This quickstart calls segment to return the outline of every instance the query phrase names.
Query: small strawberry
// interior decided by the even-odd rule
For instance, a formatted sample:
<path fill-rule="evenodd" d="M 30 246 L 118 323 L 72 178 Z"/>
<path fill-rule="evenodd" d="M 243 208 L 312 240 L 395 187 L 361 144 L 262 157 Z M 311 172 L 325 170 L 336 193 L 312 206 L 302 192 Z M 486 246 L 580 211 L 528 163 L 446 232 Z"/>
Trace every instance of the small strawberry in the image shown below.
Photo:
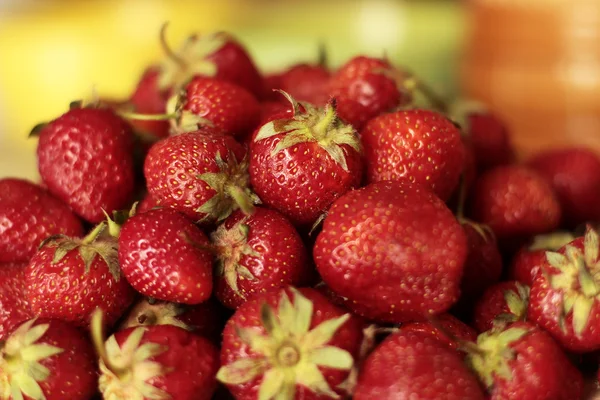
<path fill-rule="evenodd" d="M 265 204 L 277 210 L 290 219 L 295 226 L 306 227 L 312 225 L 329 207 L 336 198 L 360 184 L 363 169 L 359 139 L 355 130 L 349 125 L 342 123 L 336 116 L 335 102 L 330 103 L 323 109 L 316 109 L 308 104 L 299 105 L 294 99 L 286 95 L 293 107 L 293 117 L 275 120 L 260 127 L 255 133 L 250 149 L 251 157 L 249 170 L 252 187 Z"/>
<path fill-rule="evenodd" d="M 534 280 L 531 288 L 528 318 L 552 334 L 563 347 L 574 352 L 587 352 L 600 349 L 600 331 L 597 327 L 600 321 L 600 242 L 598 233 L 589 227 L 584 237 L 579 237 L 555 252 L 546 252 L 546 259 Z"/>
<path fill-rule="evenodd" d="M 80 220 L 75 216 L 68 206 L 34 183 L 22 179 L 12 178 L 0 179 L 0 262 L 27 262 L 35 252 L 38 246 L 46 237 L 57 234 L 62 234 L 70 236 L 79 236 L 83 234 L 83 227 Z"/>
<path fill-rule="evenodd" d="M 467 363 L 479 377 L 487 389 L 490 400 L 510 399 L 529 400 L 549 399 L 562 400 L 581 400 L 583 381 L 581 373 L 573 366 L 562 350 L 547 332 L 531 324 L 523 322 L 517 322 L 504 329 L 488 331 L 479 335 L 476 350 L 471 352 L 467 357 Z"/>
<path fill-rule="evenodd" d="M 0 398 L 15 400 L 23 399 L 32 400 L 89 400 L 96 391 L 97 376 L 94 351 L 91 343 L 84 333 L 68 323 L 59 320 L 31 319 L 14 330 L 7 339 L 0 344 Z"/>
<path fill-rule="evenodd" d="M 270 88 L 285 91 L 298 101 L 307 102 L 316 106 L 321 107 L 325 106 L 329 98 L 328 91 L 328 86 L 331 74 L 324 65 L 316 64 L 299 63 L 290 67 L 278 75 L 276 81 L 272 82 Z"/>
<path fill-rule="evenodd" d="M 260 121 L 259 125 L 261 126 L 276 119 L 291 118 L 293 117 L 293 108 L 289 102 L 284 103 L 279 101 L 268 101 L 260 103 L 261 110 L 260 113 Z"/>
<path fill-rule="evenodd" d="M 257 207 L 252 215 L 247 216 L 238 210 L 223 222 L 211 236 L 212 242 L 217 254 L 217 278 L 215 286 L 216 297 L 228 308 L 237 308 L 254 294 L 289 285 L 299 286 L 307 283 L 312 274 L 312 270 L 303 242 L 295 229 L 288 220 L 276 211 Z"/>
<path fill-rule="evenodd" d="M 136 208 L 136 213 L 141 213 L 149 211 L 160 206 L 157 201 L 153 198 L 151 194 L 147 193 L 144 197 L 138 204 Z"/>
<path fill-rule="evenodd" d="M 389 400 L 408 399 L 431 400 L 443 399 L 450 400 L 484 400 L 485 397 L 476 378 L 463 363 L 462 357 L 456 351 L 451 349 L 444 343 L 428 333 L 401 330 L 387 338 L 371 353 L 363 364 L 353 398 L 355 400 Z"/>
<path fill-rule="evenodd" d="M 505 324 L 526 320 L 528 306 L 529 302 L 530 291 L 530 287 L 517 281 L 504 281 L 489 287 L 477 302 L 474 309 L 473 318 L 473 326 L 480 332 L 488 331 L 498 324 Z"/>
<path fill-rule="evenodd" d="M 435 323 L 428 321 L 418 321 L 401 324 L 400 331 L 404 333 L 411 332 L 415 332 L 423 335 L 427 335 L 432 337 L 447 345 L 450 349 L 460 350 L 460 343 L 455 340 L 475 342 L 477 338 L 477 332 L 472 328 L 457 318 L 450 314 L 444 313 L 435 317 Z M 440 325 L 444 331 L 440 330 L 436 325 Z"/>
<path fill-rule="evenodd" d="M 252 211 L 252 204 L 260 200 L 250 192 L 246 150 L 230 136 L 225 135 L 208 126 L 198 131 L 182 134 L 163 139 L 152 146 L 146 158 L 144 169 L 149 194 L 162 206 L 174 208 L 194 220 L 208 222 L 224 220 L 235 209 L 240 208 L 245 212 Z"/>
<path fill-rule="evenodd" d="M 221 352 L 222 366 L 216 378 L 227 385 L 236 400 L 271 399 L 314 399 L 339 398 L 341 391 L 338 387 L 348 375 L 359 349 L 362 338 L 362 322 L 330 303 L 324 296 L 312 289 L 298 289 L 290 288 L 273 291 L 255 296 L 239 307 L 225 327 Z"/>
<path fill-rule="evenodd" d="M 459 129 L 445 116 L 431 110 L 411 109 L 384 114 L 374 118 L 365 125 L 360 134 L 364 150 L 368 182 L 376 182 L 384 180 L 401 180 L 430 187 L 441 199 L 447 200 L 457 185 L 464 166 L 465 152 Z"/>
<path fill-rule="evenodd" d="M 169 96 L 169 91 L 160 90 L 158 83 L 160 72 L 159 67 L 154 66 L 147 69 L 143 74 L 129 100 L 128 105 L 133 106 L 133 111 L 140 114 L 164 114 L 166 111 L 166 107 Z M 156 138 L 161 138 L 169 135 L 169 122 L 165 120 L 141 120 L 131 119 L 130 122 L 134 128 L 134 130 L 153 135 Z M 122 110 L 122 107 L 117 108 Z"/>
<path fill-rule="evenodd" d="M 322 232 L 318 236 L 313 252 L 317 268 L 326 284 L 339 295 L 349 299 L 347 305 L 354 311 L 368 318 L 381 321 L 401 322 L 419 319 L 430 313 L 438 314 L 447 311 L 459 298 L 459 288 L 467 252 L 467 244 L 464 231 L 445 204 L 428 189 L 421 186 L 388 181 L 375 183 L 348 193 L 336 200 L 324 221 Z"/>
<path fill-rule="evenodd" d="M 600 221 L 600 211 L 598 207 L 600 200 L 600 157 L 591 150 L 584 148 L 566 148 L 541 153 L 529 160 L 528 165 L 550 181 L 563 210 L 563 221 L 566 226 L 574 227 L 582 222 Z"/>
<path fill-rule="evenodd" d="M 144 295 L 160 300 L 189 304 L 197 304 L 206 300 L 211 296 L 213 284 L 212 279 L 212 266 L 213 258 L 210 252 L 200 247 L 210 245 L 207 236 L 192 222 L 182 214 L 170 208 L 160 208 L 136 215 L 128 219 L 121 228 L 119 236 L 118 257 L 122 272 L 133 288 Z"/>
<path fill-rule="evenodd" d="M 37 151 L 39 172 L 49 191 L 70 206 L 74 212 L 89 222 L 98 223 L 104 219 L 103 210 L 110 212 L 127 207 L 132 198 L 134 187 L 134 177 L 132 151 L 133 147 L 133 137 L 130 127 L 111 110 L 98 108 L 74 108 L 43 127 L 39 130 L 39 140 Z"/>
<path fill-rule="evenodd" d="M 151 400 L 155 399 L 192 400 L 210 400 L 217 387 L 215 375 L 219 367 L 218 349 L 208 340 L 176 326 L 168 325 L 158 325 L 128 328 L 117 332 L 104 342 L 102 330 L 101 311 L 94 314 L 92 332 L 95 346 L 100 358 L 100 371 L 99 388 L 105 400 L 130 399 Z"/>
<path fill-rule="evenodd" d="M 118 262 L 117 240 L 109 235 L 105 235 L 106 222 L 98 224 L 84 239 L 53 236 L 44 241 L 37 253 L 31 259 L 25 271 L 26 292 L 33 314 L 46 318 L 53 318 L 68 321 L 83 327 L 88 327 L 92 312 L 99 307 L 107 313 L 107 321 L 111 326 L 132 302 L 134 297 L 134 292 L 121 274 Z"/>
<path fill-rule="evenodd" d="M 33 317 L 31 312 L 25 295 L 26 289 L 24 277 L 24 271 L 27 263 L 0 263 L 0 341 L 5 340 L 9 332 L 17 325 Z"/>

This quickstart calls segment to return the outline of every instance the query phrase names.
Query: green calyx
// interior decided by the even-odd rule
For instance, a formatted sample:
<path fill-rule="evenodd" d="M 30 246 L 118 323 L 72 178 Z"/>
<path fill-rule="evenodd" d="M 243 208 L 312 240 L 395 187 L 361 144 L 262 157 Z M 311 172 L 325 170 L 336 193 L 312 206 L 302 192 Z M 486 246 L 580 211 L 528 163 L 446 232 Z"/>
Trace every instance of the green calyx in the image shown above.
<path fill-rule="evenodd" d="M 561 231 L 557 231 L 549 234 L 537 235 L 533 238 L 533 241 L 529 248 L 530 251 L 542 250 L 556 251 L 576 238 L 571 232 Z"/>
<path fill-rule="evenodd" d="M 317 144 L 338 164 L 346 171 L 348 171 L 345 149 L 341 146 L 348 145 L 360 154 L 361 150 L 360 140 L 357 133 L 351 125 L 343 123 L 337 116 L 334 100 L 330 101 L 323 109 L 318 109 L 307 103 L 298 104 L 288 93 L 280 91 L 293 106 L 293 115 L 291 119 L 283 119 L 272 121 L 262 126 L 254 140 L 259 141 L 272 137 L 279 134 L 284 134 L 272 152 L 272 156 L 283 150 L 301 143 L 312 142 Z M 300 105 L 305 109 L 300 113 Z"/>
<path fill-rule="evenodd" d="M 310 326 L 313 315 L 313 303 L 294 288 L 294 303 L 283 291 L 277 311 L 265 304 L 261 309 L 261 320 L 265 334 L 253 328 L 237 328 L 238 337 L 256 354 L 253 358 L 243 358 L 221 367 L 217 375 L 218 380 L 229 385 L 236 385 L 246 383 L 262 376 L 257 400 L 281 400 L 294 398 L 297 385 L 304 386 L 318 395 L 336 399 L 340 396 L 331 389 L 319 367 L 323 367 L 350 371 L 354 362 L 352 355 L 348 352 L 335 346 L 327 345 L 341 326 L 350 318 L 349 314 L 324 321 L 311 330 Z"/>
<path fill-rule="evenodd" d="M 516 287 L 516 291 L 511 289 L 504 292 L 504 298 L 509 309 L 508 313 L 499 314 L 494 321 L 494 325 L 498 325 L 502 326 L 517 321 L 524 321 L 526 318 L 529 301 L 530 288 L 526 285 L 517 282 L 515 285 Z"/>

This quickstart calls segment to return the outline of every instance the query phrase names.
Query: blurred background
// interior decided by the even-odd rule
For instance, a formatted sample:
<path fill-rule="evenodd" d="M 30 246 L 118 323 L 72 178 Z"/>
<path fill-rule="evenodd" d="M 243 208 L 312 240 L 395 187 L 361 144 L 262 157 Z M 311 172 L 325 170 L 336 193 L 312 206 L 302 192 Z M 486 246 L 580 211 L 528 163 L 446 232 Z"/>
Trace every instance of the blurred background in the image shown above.
<path fill-rule="evenodd" d="M 336 67 L 354 54 L 387 55 L 394 63 L 409 66 L 442 95 L 452 99 L 461 96 L 484 101 L 509 124 L 522 158 L 539 149 L 575 143 L 594 147 L 600 151 L 600 0 L 346 0 L 219 0 L 83 0 L 0 0 L 0 176 L 18 176 L 36 179 L 35 139 L 27 139 L 28 131 L 39 122 L 51 119 L 63 113 L 71 100 L 89 96 L 94 87 L 101 95 L 113 98 L 127 98 L 145 67 L 161 56 L 157 35 L 163 22 L 170 21 L 168 40 L 175 45 L 191 32 L 230 31 L 247 46 L 261 69 L 266 72 L 278 70 L 296 62 L 317 60 L 318 43 L 325 43 L 331 67 Z"/>

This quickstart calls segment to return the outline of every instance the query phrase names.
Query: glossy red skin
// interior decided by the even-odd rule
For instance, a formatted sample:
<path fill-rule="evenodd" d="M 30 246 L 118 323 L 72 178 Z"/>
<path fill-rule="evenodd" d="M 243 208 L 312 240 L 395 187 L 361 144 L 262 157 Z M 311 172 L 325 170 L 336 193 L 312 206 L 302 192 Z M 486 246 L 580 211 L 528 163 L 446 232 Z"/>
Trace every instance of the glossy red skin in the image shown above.
<path fill-rule="evenodd" d="M 317 268 L 326 284 L 339 295 L 349 299 L 347 306 L 359 314 L 371 319 L 396 323 L 417 320 L 430 313 L 439 314 L 448 310 L 459 297 L 459 288 L 467 252 L 467 242 L 463 229 L 443 202 L 427 189 L 423 187 L 395 182 L 379 182 L 348 193 L 336 201 L 329 211 L 312 252 Z"/>
<path fill-rule="evenodd" d="M 552 189 L 543 177 L 529 168 L 517 165 L 496 167 L 479 176 L 473 191 L 473 216 L 476 221 L 484 223 L 491 227 L 499 241 L 507 240 L 516 241 L 522 241 L 535 235 L 552 231 L 559 226 L 561 215 L 561 209 Z"/>
<path fill-rule="evenodd" d="M 223 340 L 221 350 L 221 365 L 227 365 L 239 359 L 252 357 L 256 354 L 237 336 L 236 326 L 256 329 L 264 335 L 266 332 L 260 321 L 261 309 L 262 305 L 266 303 L 276 310 L 283 290 L 287 290 L 288 297 L 293 301 L 293 293 L 285 288 L 257 295 L 239 307 L 235 313 L 227 323 L 223 332 Z M 326 344 L 348 351 L 356 360 L 363 336 L 362 332 L 363 324 L 359 318 L 352 316 L 336 331 L 334 337 Z M 324 321 L 336 318 L 346 314 L 345 310 L 334 305 L 322 294 L 310 288 L 302 288 L 298 290 L 313 303 L 313 316 L 310 326 L 311 330 Z M 258 389 L 262 381 L 262 375 L 251 381 L 237 386 L 228 385 L 229 390 L 237 400 L 258 400 Z M 346 379 L 348 371 L 319 367 L 330 387 L 334 389 Z M 323 400 L 328 397 L 316 395 L 305 387 L 297 385 L 295 400 Z"/>
<path fill-rule="evenodd" d="M 70 210 L 68 206 L 41 187 L 32 182 L 16 178 L 5 178 L 0 180 L 0 221 L 0 262 L 27 262 L 34 253 L 41 242 L 48 236 L 59 234 L 70 236 L 82 236 L 84 227 L 78 217 Z"/>
<path fill-rule="evenodd" d="M 220 129 L 226 134 L 236 137 L 242 137 L 250 133 L 256 126 L 259 121 L 259 104 L 253 95 L 244 88 L 227 81 L 199 76 L 195 76 L 185 87 L 186 95 L 183 110 L 189 111 L 211 122 L 215 128 Z"/>
<path fill-rule="evenodd" d="M 143 74 L 129 100 L 134 107 L 136 113 L 147 114 L 164 114 L 166 111 L 166 104 L 169 97 L 169 91 L 161 91 L 158 85 L 158 81 L 161 70 L 157 67 L 149 67 Z M 146 121 L 133 119 L 129 121 L 134 127 L 134 129 L 149 133 L 159 138 L 168 136 L 170 126 L 168 121 Z"/>
<path fill-rule="evenodd" d="M 58 263 L 52 263 L 56 248 L 51 245 L 45 245 L 33 256 L 25 270 L 26 295 L 33 313 L 39 317 L 59 319 L 70 322 L 81 327 L 89 327 L 91 316 L 98 307 L 104 311 L 105 321 L 108 327 L 114 323 L 134 300 L 135 293 L 123 275 L 117 282 L 109 271 L 107 265 L 99 256 L 95 257 L 86 275 L 83 261 L 77 249 L 69 251 Z"/>
<path fill-rule="evenodd" d="M 217 277 L 215 285 L 215 295 L 225 306 L 235 309 L 255 294 L 264 292 L 289 285 L 300 286 L 307 284 L 312 275 L 312 269 L 308 259 L 307 251 L 298 233 L 290 222 L 282 215 L 276 211 L 258 206 L 253 214 L 242 223 L 249 226 L 248 244 L 258 255 L 258 257 L 243 255 L 239 265 L 246 267 L 255 278 L 254 280 L 245 279 L 238 277 L 238 289 L 245 296 L 242 297 L 235 293 L 226 281 L 224 276 Z M 237 222 L 244 220 L 245 214 L 238 210 L 226 219 L 223 223 L 228 230 L 233 228 Z"/>
<path fill-rule="evenodd" d="M 355 400 L 393 400 L 406 399 L 433 400 L 441 399 L 452 400 L 484 400 L 485 396 L 476 378 L 465 366 L 461 355 L 441 341 L 427 333 L 401 330 L 389 336 L 371 353 L 362 366 L 353 398 Z"/>
<path fill-rule="evenodd" d="M 547 273 L 538 273 L 532 284 L 530 295 L 530 301 L 527 318 L 547 331 L 566 349 L 578 353 L 588 352 L 600 349 L 600 329 L 596 328 L 600 325 L 600 301 L 594 300 L 590 313 L 588 322 L 580 336 L 576 335 L 573 329 L 572 318 L 572 312 L 565 317 L 565 331 L 562 330 L 558 323 L 558 318 L 562 310 L 561 300 L 564 294 L 564 290 L 551 288 L 547 276 L 555 275 L 558 271 L 546 261 L 539 267 Z M 571 246 L 577 248 L 583 253 L 584 240 L 581 236 L 568 244 Z M 556 252 L 565 254 L 565 246 Z"/>
<path fill-rule="evenodd" d="M 369 120 L 396 107 L 406 100 L 398 90 L 396 82 L 383 74 L 380 70 L 391 70 L 390 64 L 386 61 L 381 59 L 363 56 L 358 56 L 351 59 L 337 70 L 332 76 L 329 83 L 329 95 L 336 98 L 338 115 L 345 121 L 351 124 L 358 130 Z"/>
<path fill-rule="evenodd" d="M 469 140 L 473 148 L 477 166 L 479 171 L 482 171 L 499 166 L 509 164 L 515 159 L 514 149 L 511 142 L 509 133 L 507 128 L 501 120 L 495 115 L 488 113 L 473 113 L 467 116 L 469 124 Z"/>
<path fill-rule="evenodd" d="M 509 268 L 509 274 L 511 278 L 527 285 L 531 286 L 536 276 L 540 272 L 540 267 L 546 260 L 546 250 L 530 250 L 526 247 L 522 247 L 515 255 Z"/>
<path fill-rule="evenodd" d="M 490 391 L 490 400 L 518 399 L 523 400 L 553 399 L 560 400 L 577 400 L 581 399 L 583 380 L 581 373 L 571 363 L 563 351 L 547 332 L 527 322 L 518 322 L 510 325 L 510 328 L 523 328 L 530 331 L 521 338 L 513 342 L 508 346 L 518 354 L 508 363 L 513 378 L 509 380 L 496 376 L 494 380 L 494 384 Z"/>
<path fill-rule="evenodd" d="M 278 85 L 272 89 L 280 89 L 288 93 L 298 101 L 305 101 L 319 107 L 324 107 L 329 98 L 328 91 L 328 85 L 331 75 L 329 71 L 321 65 L 301 64 L 295 64 L 279 75 L 277 82 Z"/>
<path fill-rule="evenodd" d="M 208 127 L 204 127 L 199 131 L 181 134 L 164 139 L 152 146 L 146 158 L 144 166 L 144 174 L 146 178 L 148 191 L 162 206 L 173 208 L 181 212 L 193 220 L 201 220 L 206 214 L 196 211 L 199 207 L 214 196 L 216 192 L 196 176 L 209 172 L 220 172 L 215 160 L 218 152 L 226 162 L 231 151 L 240 163 L 246 155 L 246 149 L 232 137 Z"/>
<path fill-rule="evenodd" d="M 261 109 L 260 114 L 261 116 L 260 121 L 260 125 L 263 125 L 268 122 L 272 121 L 276 119 L 287 118 L 291 118 L 293 110 L 289 102 L 288 103 L 284 103 L 280 101 L 268 101 L 260 103 Z"/>
<path fill-rule="evenodd" d="M 19 324 L 33 317 L 28 304 L 25 294 L 26 289 L 24 277 L 24 271 L 27 263 L 0 263 L 0 341 L 5 340 L 9 332 Z"/>
<path fill-rule="evenodd" d="M 216 374 L 219 368 L 219 355 L 217 347 L 206 339 L 178 327 L 167 325 L 148 326 L 141 340 L 140 345 L 147 343 L 154 343 L 167 347 L 166 351 L 148 359 L 160 364 L 170 371 L 164 375 L 146 380 L 147 383 L 169 393 L 173 399 L 182 400 L 210 400 L 217 387 Z M 120 347 L 136 327 L 132 327 L 115 333 L 115 338 Z"/>
<path fill-rule="evenodd" d="M 136 208 L 136 213 L 141 213 L 149 211 L 156 207 L 160 206 L 156 200 L 148 193 L 147 193 L 143 199 L 139 202 Z"/>
<path fill-rule="evenodd" d="M 459 345 L 455 338 L 464 341 L 475 342 L 477 338 L 477 332 L 472 328 L 460 320 L 450 314 L 445 313 L 435 317 L 435 322 L 443 328 L 446 332 L 441 331 L 440 329 L 428 321 L 418 321 L 402 324 L 400 329 L 402 333 L 411 332 L 415 332 L 421 335 L 426 335 L 436 339 L 445 344 L 450 348 L 455 350 L 459 350 Z M 446 334 L 454 335 L 454 338 L 450 337 Z"/>
<path fill-rule="evenodd" d="M 512 291 L 518 295 L 517 281 L 502 281 L 488 288 L 475 305 L 473 316 L 473 326 L 480 332 L 484 332 L 493 328 L 495 319 L 501 314 L 512 314 L 505 299 L 505 292 Z M 524 316 L 516 316 L 520 317 Z"/>
<path fill-rule="evenodd" d="M 212 271 L 213 256 L 209 251 L 200 249 L 195 245 L 208 246 L 210 242 L 204 232 L 182 214 L 170 208 L 161 208 L 136 215 L 128 219 L 122 227 L 119 236 L 119 261 L 123 275 L 134 289 L 146 296 L 157 299 L 186 304 L 198 304 L 208 299 L 213 292 Z"/>
<path fill-rule="evenodd" d="M 112 211 L 126 208 L 131 201 L 134 189 L 134 171 L 132 154 L 133 136 L 130 127 L 110 109 L 82 108 L 84 109 L 72 109 L 47 125 L 40 132 L 37 150 L 38 166 L 41 177 L 51 193 L 69 205 L 77 215 L 92 223 L 98 223 L 105 218 L 103 210 L 110 214 Z"/>
<path fill-rule="evenodd" d="M 600 220 L 600 211 L 598 207 L 600 200 L 600 157 L 591 150 L 583 148 L 568 148 L 549 151 L 539 154 L 528 162 L 531 167 L 547 178 L 556 193 L 563 210 L 563 221 L 565 225 L 573 227 L 581 223 Z"/>
<path fill-rule="evenodd" d="M 430 110 L 412 109 L 383 114 L 370 120 L 361 131 L 361 140 L 363 144 L 368 182 L 376 182 L 384 180 L 397 180 L 420 184 L 429 187 L 443 200 L 447 200 L 457 185 L 465 163 L 465 151 L 458 128 L 442 114 Z"/>

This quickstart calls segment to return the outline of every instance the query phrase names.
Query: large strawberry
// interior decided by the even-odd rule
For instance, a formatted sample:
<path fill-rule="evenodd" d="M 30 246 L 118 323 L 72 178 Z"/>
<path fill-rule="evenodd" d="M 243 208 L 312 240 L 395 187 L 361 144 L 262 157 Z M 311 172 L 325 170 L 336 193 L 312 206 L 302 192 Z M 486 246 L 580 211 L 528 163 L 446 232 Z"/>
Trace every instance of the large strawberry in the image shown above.
<path fill-rule="evenodd" d="M 290 288 L 278 290 L 255 296 L 239 307 L 234 315 L 228 322 L 223 333 L 221 356 L 222 367 L 216 377 L 226 385 L 237 400 L 272 399 L 301 399 L 305 400 L 338 398 L 341 391 L 338 387 L 348 375 L 359 349 L 362 338 L 362 322 L 330 303 L 324 296 L 312 289 L 298 289 Z"/>
<path fill-rule="evenodd" d="M 161 205 L 173 208 L 183 213 L 193 220 L 207 222 L 223 220 L 238 208 L 250 213 L 253 204 L 260 200 L 250 192 L 246 150 L 234 138 L 209 127 L 205 127 L 198 131 L 186 133 L 163 139 L 152 146 L 145 160 L 144 171 L 150 195 Z"/>
<path fill-rule="evenodd" d="M 307 102 L 320 107 L 325 106 L 328 100 L 328 86 L 330 78 L 330 73 L 325 66 L 318 64 L 299 63 L 292 66 L 279 74 L 271 77 L 268 87 L 274 89 L 283 90 L 299 101 Z M 278 99 L 274 96 L 273 99 Z"/>
<path fill-rule="evenodd" d="M 133 147 L 133 137 L 130 127 L 111 110 L 99 108 L 72 108 L 71 110 L 39 129 L 39 140 L 37 151 L 39 172 L 49 191 L 69 205 L 78 215 L 90 222 L 97 223 L 104 219 L 103 211 L 110 212 L 127 207 L 132 198 L 134 187 L 134 177 L 132 151 Z"/>
<path fill-rule="evenodd" d="M 254 294 L 289 285 L 299 286 L 307 284 L 313 270 L 309 262 L 304 244 L 295 229 L 287 219 L 277 212 L 268 208 L 257 207 L 252 215 L 247 216 L 238 210 L 224 221 L 211 236 L 217 257 L 217 277 L 215 291 L 217 298 L 225 305 L 231 308 L 236 308 Z"/>
<path fill-rule="evenodd" d="M 530 293 L 530 287 L 517 281 L 503 281 L 488 288 L 475 305 L 473 316 L 473 326 L 480 332 L 484 332 L 491 329 L 495 326 L 501 324 L 506 325 L 518 321 L 522 321 L 526 320 L 528 306 Z"/>
<path fill-rule="evenodd" d="M 426 333 L 402 330 L 389 336 L 371 353 L 362 366 L 353 398 L 357 400 L 389 400 L 408 399 L 431 400 L 443 399 L 450 400 L 484 400 L 485 396 L 476 378 L 463 363 L 462 357 L 455 350 L 448 348 L 446 344 Z"/>
<path fill-rule="evenodd" d="M 330 101 L 324 109 L 316 109 L 308 104 L 298 104 L 292 97 L 287 96 L 294 109 L 292 117 L 271 121 L 260 127 L 255 134 L 250 148 L 251 156 L 249 171 L 253 188 L 264 203 L 285 215 L 297 226 L 309 226 L 316 221 L 319 216 L 325 212 L 336 198 L 360 184 L 363 168 L 359 138 L 355 130 L 349 125 L 343 123 L 337 118 L 335 103 Z"/>
<path fill-rule="evenodd" d="M 188 304 L 198 304 L 208 299 L 212 293 L 212 253 L 200 247 L 209 245 L 208 237 L 191 221 L 182 214 L 170 208 L 160 208 L 135 215 L 127 220 L 120 229 L 118 255 L 122 273 L 135 290 L 145 295 L 156 299 Z"/>
<path fill-rule="evenodd" d="M 0 180 L 0 262 L 27 262 L 34 253 L 39 245 L 46 237 L 57 234 L 62 234 L 70 236 L 78 236 L 84 233 L 81 222 L 65 204 L 34 183 L 25 180 L 14 178 L 5 178 Z"/>
<path fill-rule="evenodd" d="M 452 306 L 459 296 L 459 288 L 467 252 L 466 238 L 463 229 L 444 203 L 428 189 L 423 186 L 384 181 L 348 193 L 337 200 L 330 209 L 313 250 L 316 265 L 325 283 L 338 294 L 349 299 L 346 305 L 356 312 L 369 318 L 382 321 L 399 322 L 422 318 L 429 313 L 442 313 Z"/>
<path fill-rule="evenodd" d="M 27 263 L 0 263 L 0 341 L 5 340 L 8 333 L 18 324 L 32 317 L 33 316 L 30 310 L 25 294 L 26 289 L 24 277 L 24 271 Z"/>
<path fill-rule="evenodd" d="M 31 319 L 14 330 L 7 339 L 0 344 L 0 398 L 15 400 L 89 400 L 96 391 L 97 374 L 95 356 L 92 344 L 83 332 L 66 322 L 49 319 Z"/>

